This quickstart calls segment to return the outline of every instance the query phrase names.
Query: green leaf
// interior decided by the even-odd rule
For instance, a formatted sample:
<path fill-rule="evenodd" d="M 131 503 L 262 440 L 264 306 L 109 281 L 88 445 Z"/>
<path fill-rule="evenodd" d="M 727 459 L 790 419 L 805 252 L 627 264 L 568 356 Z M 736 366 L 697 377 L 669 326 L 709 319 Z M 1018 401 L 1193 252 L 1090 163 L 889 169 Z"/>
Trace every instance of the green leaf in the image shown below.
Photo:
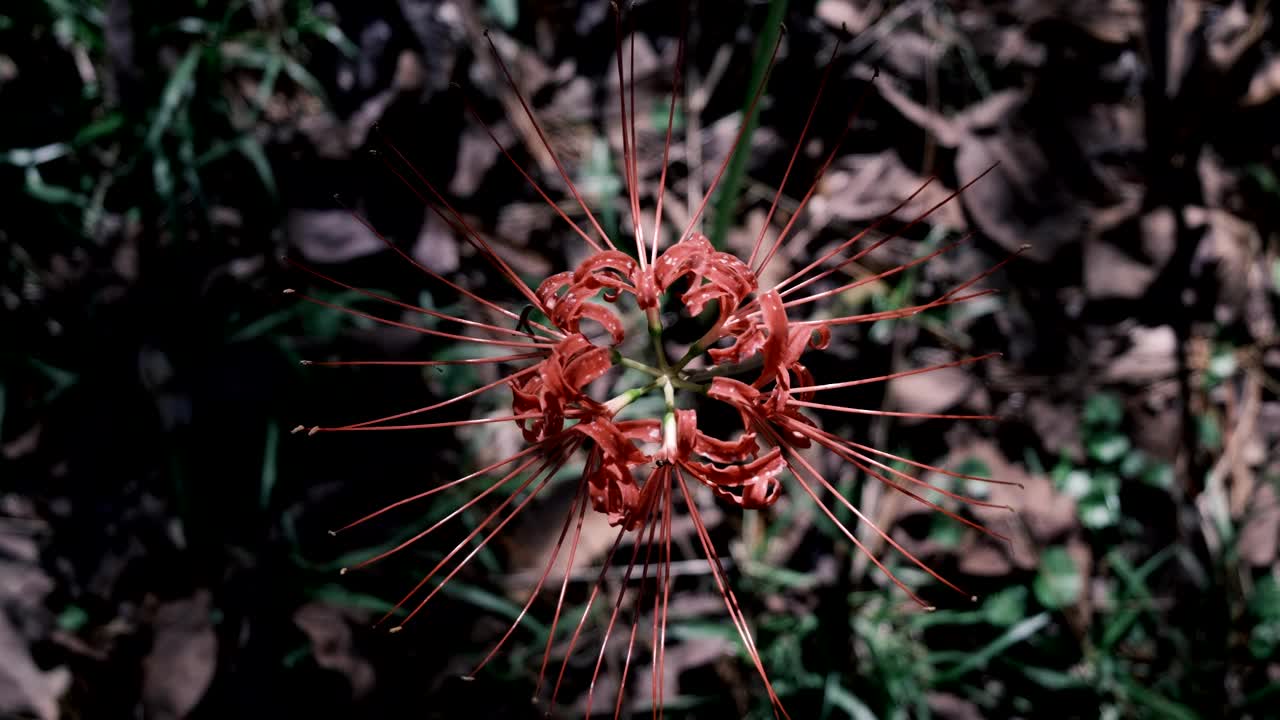
<path fill-rule="evenodd" d="M 982 612 L 987 622 L 998 627 L 1009 627 L 1024 618 L 1026 614 L 1027 589 L 1023 586 L 1015 586 L 1003 590 L 988 597 L 983 603 Z"/>
<path fill-rule="evenodd" d="M 270 498 L 278 479 L 277 463 L 280 431 L 278 423 L 272 421 L 267 423 L 260 480 L 260 490 L 259 505 L 261 509 L 267 509 L 270 504 Z"/>
<path fill-rule="evenodd" d="M 1234 348 L 1228 345 L 1216 348 L 1210 358 L 1206 372 L 1207 376 L 1206 382 L 1211 385 L 1216 385 L 1235 374 L 1238 366 Z"/>
<path fill-rule="evenodd" d="M 58 614 L 56 622 L 58 626 L 62 631 L 73 634 L 76 633 L 88 623 L 89 618 L 87 613 L 84 609 L 77 605 L 68 605 Z"/>
<path fill-rule="evenodd" d="M 1037 599 L 1044 607 L 1056 610 L 1074 604 L 1080 596 L 1084 587 L 1084 581 L 1079 572 L 1073 559 L 1065 547 L 1056 546 L 1047 549 L 1041 554 L 1039 571 L 1033 583 L 1033 590 Z"/>
<path fill-rule="evenodd" d="M 250 163 L 254 168 L 260 182 L 274 201 L 277 195 L 277 190 L 271 166 L 261 146 L 256 139 L 249 135 L 245 135 L 237 141 L 236 148 Z"/>
<path fill-rule="evenodd" d="M 1122 682 L 1125 693 L 1135 702 L 1145 706 L 1154 711 L 1154 716 L 1168 720 L 1199 720 L 1199 715 L 1191 708 L 1171 700 L 1160 694 L 1140 684 L 1131 677 L 1124 677 Z"/>
<path fill-rule="evenodd" d="M 487 0 L 487 7 L 489 15 L 499 26 L 506 30 L 512 30 L 519 22 L 519 7 L 516 0 Z"/>
<path fill-rule="evenodd" d="M 1083 421 L 1086 426 L 1096 428 L 1115 428 L 1123 421 L 1124 413 L 1123 403 L 1119 397 L 1111 393 L 1105 392 L 1099 392 L 1089 397 L 1086 401 L 1083 414 Z"/>
<path fill-rule="evenodd" d="M 1280 623 L 1269 622 L 1256 625 L 1252 630 L 1250 634 L 1248 645 L 1251 654 L 1258 660 L 1265 660 L 1270 658 L 1280 646 Z"/>
<path fill-rule="evenodd" d="M 1198 437 L 1201 447 L 1208 450 L 1218 450 L 1222 448 L 1223 434 L 1220 425 L 1214 416 L 1208 413 L 1197 416 L 1196 420 Z"/>
<path fill-rule="evenodd" d="M 1061 475 L 1057 483 L 1060 491 L 1074 499 L 1078 500 L 1093 491 L 1094 483 L 1092 476 L 1086 470 L 1072 469 Z"/>
<path fill-rule="evenodd" d="M 122 112 L 111 112 L 80 129 L 73 138 L 72 144 L 78 147 L 82 147 L 114 133 L 124 125 L 125 118 Z"/>
<path fill-rule="evenodd" d="M 71 154 L 72 150 L 71 146 L 66 143 L 50 143 L 36 148 L 14 148 L 0 153 L 0 164 L 6 164 L 21 167 L 30 168 L 56 160 Z"/>
<path fill-rule="evenodd" d="M 44 181 L 37 167 L 28 166 L 25 173 L 25 189 L 28 194 L 41 201 L 53 205 L 70 205 L 81 208 L 87 207 L 90 202 L 89 198 L 66 187 L 49 184 Z"/>
<path fill-rule="evenodd" d="M 1248 602 L 1250 610 L 1255 616 L 1265 621 L 1271 621 L 1280 622 L 1280 583 L 1275 576 L 1269 574 L 1261 577 L 1256 583 Z"/>
<path fill-rule="evenodd" d="M 855 695 L 840 684 L 838 674 L 832 673 L 827 676 L 824 691 L 824 706 L 822 718 L 829 717 L 829 708 L 835 708 L 842 711 L 853 720 L 876 720 L 876 715 Z"/>
<path fill-rule="evenodd" d="M 178 107 L 193 89 L 193 79 L 200 57 L 201 47 L 197 45 L 189 48 L 172 73 L 163 90 L 159 107 L 146 136 L 145 143 L 147 147 L 156 148 L 161 136 L 168 131 Z"/>
<path fill-rule="evenodd" d="M 945 548 L 952 549 L 958 547 L 964 538 L 964 525 L 940 514 L 933 514 L 931 522 L 931 526 L 928 537 L 932 541 Z"/>
<path fill-rule="evenodd" d="M 1101 463 L 1110 464 L 1119 460 L 1129 452 L 1132 446 L 1129 438 L 1120 433 L 1109 433 L 1092 439 L 1087 442 L 1087 450 L 1090 457 Z"/>
<path fill-rule="evenodd" d="M 1087 494 L 1077 501 L 1077 513 L 1082 525 L 1086 528 L 1096 530 L 1112 527 L 1118 523 L 1121 518 L 1121 513 L 1118 495 L 1104 490 L 1097 490 Z"/>
<path fill-rule="evenodd" d="M 1150 466 L 1151 462 L 1145 453 L 1141 449 L 1133 448 L 1120 461 L 1118 469 L 1121 475 L 1127 479 L 1132 479 L 1140 477 Z"/>
<path fill-rule="evenodd" d="M 722 177 L 715 200 L 714 216 L 709 235 L 710 243 L 719 250 L 724 249 L 728 231 L 738 215 L 741 185 L 745 176 L 747 161 L 752 155 L 752 136 L 758 123 L 760 104 L 752 102 L 754 95 L 765 79 L 788 5 L 787 0 L 771 0 L 764 23 L 757 35 L 750 75 L 744 100 L 739 143 L 734 149 Z"/>
<path fill-rule="evenodd" d="M 993 659 L 1009 648 L 1032 637 L 1050 623 L 1051 617 L 1048 612 L 1042 612 L 1034 616 L 1020 622 L 1005 632 L 985 647 L 973 653 L 967 653 L 965 658 L 936 676 L 935 681 L 940 684 L 955 680 L 971 671 L 983 668 Z"/>
<path fill-rule="evenodd" d="M 307 592 L 308 597 L 336 606 L 368 610 L 379 613 L 386 613 L 394 611 L 398 616 L 408 612 L 403 608 L 395 609 L 394 604 L 383 599 L 369 594 L 355 592 L 337 584 L 330 583 L 315 588 Z"/>
<path fill-rule="evenodd" d="M 1022 665 L 1018 668 L 1031 681 L 1044 688 L 1051 690 L 1062 690 L 1088 686 L 1090 684 L 1085 680 L 1072 674 L 1053 669 L 1026 665 Z"/>
<path fill-rule="evenodd" d="M 1174 472 L 1171 464 L 1163 462 L 1157 462 L 1149 465 L 1142 473 L 1140 479 L 1143 483 L 1166 490 L 1172 489 L 1174 482 Z"/>
<path fill-rule="evenodd" d="M 485 589 L 472 585 L 451 581 L 444 586 L 442 593 L 466 602 L 478 608 L 489 611 L 513 621 L 522 616 L 522 607 Z M 528 614 L 524 614 L 520 621 L 521 625 L 536 635 L 539 641 L 544 641 L 549 631 L 548 627 Z"/>

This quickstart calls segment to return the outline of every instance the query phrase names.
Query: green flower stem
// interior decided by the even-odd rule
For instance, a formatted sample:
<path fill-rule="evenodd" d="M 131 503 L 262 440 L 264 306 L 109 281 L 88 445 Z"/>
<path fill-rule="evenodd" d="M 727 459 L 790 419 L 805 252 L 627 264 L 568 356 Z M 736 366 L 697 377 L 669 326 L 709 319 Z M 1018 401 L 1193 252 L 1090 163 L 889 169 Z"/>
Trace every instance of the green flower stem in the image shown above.
<path fill-rule="evenodd" d="M 648 323 L 648 329 L 654 348 L 662 374 L 669 374 L 670 368 L 666 355 L 662 339 L 662 333 L 663 329 L 660 314 L 656 307 L 646 309 L 646 316 Z"/>
<path fill-rule="evenodd" d="M 758 369 L 763 365 L 763 359 L 757 355 L 743 362 L 717 366 L 710 368 L 689 373 L 684 376 L 687 381 L 694 382 L 702 382 L 715 377 L 729 376 Z"/>
<path fill-rule="evenodd" d="M 676 408 L 673 383 L 671 378 L 667 378 L 662 383 L 666 410 L 663 421 L 663 450 L 670 454 L 675 454 L 678 444 L 676 414 Z"/>
<path fill-rule="evenodd" d="M 664 371 L 628 358 L 624 357 L 618 351 L 612 350 L 611 355 L 613 364 L 618 365 L 639 371 L 657 378 L 665 377 Z"/>
<path fill-rule="evenodd" d="M 627 390 L 612 398 L 604 403 L 611 416 L 615 415 L 628 405 L 665 383 L 663 379 L 658 379 L 644 386 Z"/>

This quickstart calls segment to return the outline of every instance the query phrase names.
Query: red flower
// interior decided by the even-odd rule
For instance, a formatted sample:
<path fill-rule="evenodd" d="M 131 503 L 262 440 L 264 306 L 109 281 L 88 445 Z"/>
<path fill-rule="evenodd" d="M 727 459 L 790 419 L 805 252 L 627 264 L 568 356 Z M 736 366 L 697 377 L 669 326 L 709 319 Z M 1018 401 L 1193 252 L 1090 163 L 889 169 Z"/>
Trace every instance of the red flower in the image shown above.
<path fill-rule="evenodd" d="M 403 549 L 491 495 L 505 498 L 395 606 L 397 610 L 417 600 L 404 622 L 416 615 L 456 573 L 546 487 L 557 470 L 581 457 L 582 474 L 553 552 L 523 612 L 479 667 L 494 657 L 536 600 L 568 539 L 569 564 L 575 554 L 588 506 L 620 529 L 603 567 L 608 568 L 626 533 L 636 534 L 622 589 L 614 601 L 596 672 L 638 563 L 642 571 L 631 613 L 627 661 L 614 709 L 620 711 L 642 606 L 650 605 L 654 708 L 661 708 L 666 619 L 671 585 L 672 521 L 677 494 L 682 499 L 731 618 L 778 714 L 787 715 L 767 676 L 744 615 L 692 496 L 689 481 L 706 486 L 717 497 L 751 511 L 771 506 L 789 486 L 810 497 L 838 528 L 915 601 L 926 605 L 867 550 L 820 497 L 825 490 L 898 552 L 948 586 L 964 593 L 899 544 L 846 500 L 800 450 L 818 445 L 890 487 L 981 531 L 996 534 L 924 497 L 928 489 L 972 505 L 990 504 L 939 488 L 893 466 L 899 463 L 960 478 L 983 480 L 900 458 L 827 432 L 806 413 L 812 410 L 935 418 L 983 419 L 987 416 L 926 415 L 847 407 L 814 401 L 823 392 L 978 361 L 986 356 L 891 375 L 818 384 L 801 361 L 806 353 L 827 349 L 833 331 L 851 324 L 903 317 L 992 293 L 969 289 L 997 268 L 970 279 L 928 303 L 902 309 L 823 319 L 793 320 L 797 308 L 906 270 L 954 247 L 956 243 L 877 275 L 817 291 L 808 289 L 895 237 L 893 233 L 850 255 L 878 222 L 772 287 L 761 288 L 760 277 L 788 236 L 789 222 L 765 249 L 766 222 L 747 261 L 718 250 L 695 227 L 720 174 L 675 242 L 660 248 L 657 231 L 645 234 L 640 217 L 634 120 L 622 92 L 624 164 L 636 254 L 623 253 L 601 228 L 557 159 L 556 165 L 595 232 L 595 238 L 560 210 L 530 175 L 516 167 L 593 251 L 577 268 L 550 276 L 535 289 L 528 287 L 492 247 L 390 143 L 387 163 L 517 289 L 532 309 L 520 314 L 467 290 L 414 261 L 388 241 L 387 246 L 486 311 L 516 322 L 514 327 L 441 313 L 352 287 L 310 270 L 317 277 L 402 308 L 458 325 L 458 331 L 433 330 L 333 305 L 339 310 L 458 343 L 498 346 L 514 351 L 507 355 L 414 364 L 508 364 L 517 368 L 499 380 L 432 405 L 346 426 L 312 428 L 310 432 L 439 428 L 498 422 L 516 423 L 529 445 L 518 453 L 464 477 L 376 511 L 346 527 L 364 523 L 391 510 L 480 477 L 497 479 L 456 511 L 410 540 L 361 564 L 366 565 Z M 660 309 L 676 298 L 689 317 L 716 307 L 709 331 L 678 359 L 667 355 Z M 502 387 L 512 393 L 511 414 L 494 418 L 428 423 L 400 422 Z M 699 427 L 697 410 L 678 405 L 677 394 L 687 394 L 700 403 L 726 403 L 741 417 L 741 433 L 731 440 L 709 436 Z M 624 356 L 629 325 L 620 306 L 625 297 L 643 312 L 654 362 Z M 595 382 L 620 365 L 644 372 L 652 381 L 607 398 L 594 395 Z M 661 418 L 619 420 L 619 411 L 648 392 L 662 394 L 666 409 Z M 573 634 L 550 697 L 555 702 L 567 664 L 602 584 L 597 582 Z M 565 575 L 538 679 L 541 689 L 568 581 Z M 419 592 L 452 562 L 453 567 L 419 600 Z M 589 340 L 592 324 L 604 330 L 607 345 Z M 666 178 L 665 164 L 657 192 L 658 222 Z M 819 179 L 837 153 L 838 142 L 819 169 Z M 674 91 L 663 158 L 669 152 Z M 910 224 L 919 223 L 943 203 L 937 203 Z M 528 320 L 535 310 L 548 324 Z M 540 138 L 543 131 L 525 105 Z"/>

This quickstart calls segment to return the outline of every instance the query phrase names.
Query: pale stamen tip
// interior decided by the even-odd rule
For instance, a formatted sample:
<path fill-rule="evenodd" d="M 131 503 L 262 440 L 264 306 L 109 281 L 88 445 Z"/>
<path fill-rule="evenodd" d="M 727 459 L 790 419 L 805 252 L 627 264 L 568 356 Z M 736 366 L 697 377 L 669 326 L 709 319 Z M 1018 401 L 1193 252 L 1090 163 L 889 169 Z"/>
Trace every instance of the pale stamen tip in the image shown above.
<path fill-rule="evenodd" d="M 938 607 L 931 605 L 925 605 L 923 608 L 924 611 L 930 613 L 937 611 Z"/>
<path fill-rule="evenodd" d="M 306 429 L 304 425 L 298 425 L 291 430 L 291 434 L 296 434 L 302 432 Z"/>
<path fill-rule="evenodd" d="M 970 602 L 975 603 L 979 600 L 978 596 L 974 595 L 973 595 L 971 596 L 970 597 Z"/>
<path fill-rule="evenodd" d="M 322 429 L 318 426 L 314 426 L 307 431 L 308 436 L 313 436 L 318 433 Z"/>
<path fill-rule="evenodd" d="M 339 575 L 341 576 L 345 575 L 349 572 L 350 568 L 346 567 L 344 567 L 339 570 Z M 336 534 L 332 531 L 330 531 L 331 535 Z"/>
<path fill-rule="evenodd" d="M 398 625 L 389 629 L 388 632 L 390 634 L 395 634 L 400 632 L 404 629 L 402 625 Z"/>
<path fill-rule="evenodd" d="M 300 360 L 299 363 L 302 366 L 310 366 L 314 364 L 314 361 L 310 360 L 307 360 L 303 359 L 305 360 Z"/>
<path fill-rule="evenodd" d="M 327 530 L 328 534 L 332 537 L 336 537 L 338 533 L 336 530 Z"/>
<path fill-rule="evenodd" d="M 282 294 L 292 294 L 296 293 L 296 290 L 292 288 L 287 288 L 282 290 Z"/>
<path fill-rule="evenodd" d="M 463 675 L 459 676 L 460 681 L 469 682 L 474 682 L 476 676 L 470 675 Z"/>

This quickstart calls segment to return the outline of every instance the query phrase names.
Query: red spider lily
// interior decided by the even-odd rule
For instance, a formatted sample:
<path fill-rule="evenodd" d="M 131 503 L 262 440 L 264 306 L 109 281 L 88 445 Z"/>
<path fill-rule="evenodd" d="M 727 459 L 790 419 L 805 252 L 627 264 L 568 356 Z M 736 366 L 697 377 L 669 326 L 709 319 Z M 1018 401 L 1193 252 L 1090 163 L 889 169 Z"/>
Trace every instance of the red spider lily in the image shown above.
<path fill-rule="evenodd" d="M 897 491 L 987 534 L 1001 536 L 925 498 L 931 490 L 963 503 L 991 507 L 989 503 L 934 486 L 894 464 L 964 479 L 997 482 L 912 461 L 826 432 L 807 413 L 814 410 L 917 418 L 988 419 L 992 416 L 892 412 L 816 402 L 821 393 L 981 361 L 991 354 L 883 376 L 819 383 L 800 360 L 827 347 L 834 331 L 847 325 L 908 316 L 993 293 L 971 289 L 1007 260 L 919 306 L 826 319 L 793 320 L 797 308 L 905 271 L 957 246 L 964 239 L 882 273 L 818 291 L 808 290 L 922 221 L 969 185 L 960 188 L 898 230 L 853 253 L 851 249 L 922 192 L 930 180 L 885 217 L 770 288 L 761 287 L 760 278 L 788 238 L 795 216 L 765 245 L 766 233 L 826 84 L 829 65 L 765 222 L 746 261 L 717 249 L 695 228 L 728 163 L 728 155 L 677 239 L 663 248 L 659 235 L 675 107 L 685 50 L 680 40 L 652 228 L 647 234 L 641 220 L 633 82 L 625 82 L 621 41 L 617 55 L 624 169 L 635 247 L 634 255 L 623 252 L 602 228 L 553 152 L 554 164 L 594 233 L 587 231 L 564 212 L 499 143 L 499 149 L 592 251 L 576 268 L 550 276 L 535 288 L 526 285 L 493 247 L 389 142 L 383 158 L 391 169 L 510 282 L 529 304 L 522 314 L 465 289 L 416 261 L 379 234 L 388 247 L 486 312 L 503 318 L 491 322 L 454 316 L 353 287 L 308 268 L 318 278 L 397 307 L 458 325 L 454 332 L 431 329 L 330 304 L 305 294 L 302 298 L 350 314 L 457 343 L 510 349 L 502 356 L 419 362 L 317 362 L 312 365 L 487 364 L 514 368 L 498 380 L 432 405 L 339 427 L 312 427 L 309 433 L 458 427 L 486 423 L 515 423 L 529 444 L 519 452 L 463 477 L 384 507 L 341 529 L 365 523 L 392 510 L 484 477 L 492 483 L 430 528 L 355 567 L 362 567 L 401 551 L 490 496 L 504 498 L 382 618 L 406 608 L 407 616 L 393 631 L 418 614 L 471 559 L 546 488 L 557 471 L 580 458 L 582 473 L 550 557 L 521 613 L 476 669 L 482 669 L 508 640 L 543 589 L 562 551 L 573 564 L 588 507 L 619 528 L 554 680 L 550 702 L 555 703 L 570 659 L 625 535 L 635 534 L 622 585 L 611 607 L 586 704 L 588 715 L 608 642 L 630 593 L 629 638 L 613 715 L 621 715 L 627 677 L 645 605 L 652 618 L 645 630 L 654 668 L 651 695 L 654 717 L 662 716 L 665 639 L 671 585 L 672 522 L 677 496 L 682 500 L 727 611 L 765 687 L 776 715 L 789 717 L 773 687 L 689 485 L 704 485 L 714 496 L 751 511 L 771 507 L 789 484 L 799 489 L 912 600 L 929 607 L 867 549 L 821 497 L 826 492 L 908 560 L 965 597 L 970 596 L 903 547 L 839 493 L 801 450 L 817 445 Z M 669 357 L 662 333 L 663 302 L 677 302 L 690 317 L 714 307 L 710 329 L 679 358 Z M 511 413 L 500 417 L 419 423 L 417 417 L 496 389 L 511 390 Z M 699 428 L 697 409 L 678 406 L 677 393 L 730 406 L 740 417 L 742 430 L 732 441 L 713 437 Z M 629 330 L 619 303 L 627 295 L 643 315 L 655 361 L 648 363 L 623 355 Z M 653 380 L 609 398 L 595 395 L 596 381 L 620 366 L 642 371 Z M 661 418 L 620 420 L 619 411 L 648 393 L 661 393 L 666 408 Z M 539 672 L 538 693 L 544 684 L 569 580 L 564 576 Z M 551 147 L 492 42 L 493 55 L 548 153 Z M 840 147 L 834 144 L 795 213 L 798 217 Z M 584 320 L 603 329 L 604 345 L 587 337 Z M 753 108 L 765 86 L 763 81 L 750 102 Z M 534 310 L 546 323 L 529 320 Z"/>

